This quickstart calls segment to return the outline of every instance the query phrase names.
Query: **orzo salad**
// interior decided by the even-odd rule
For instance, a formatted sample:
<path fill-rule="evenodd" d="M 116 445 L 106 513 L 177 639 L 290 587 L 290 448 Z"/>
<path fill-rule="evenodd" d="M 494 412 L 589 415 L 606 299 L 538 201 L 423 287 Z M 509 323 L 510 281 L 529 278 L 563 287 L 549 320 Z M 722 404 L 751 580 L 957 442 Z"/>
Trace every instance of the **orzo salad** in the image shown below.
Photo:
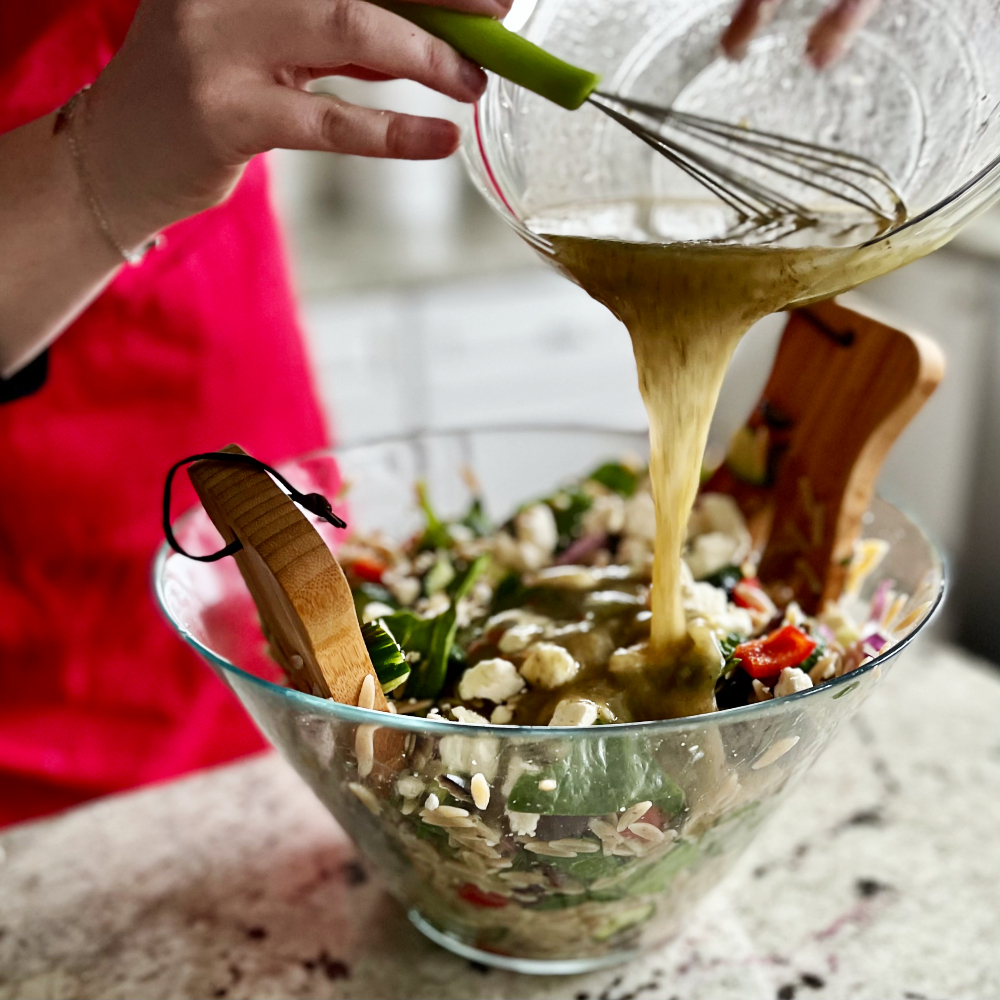
<path fill-rule="evenodd" d="M 354 536 L 338 549 L 384 692 L 391 695 L 395 711 L 464 723 L 507 725 L 587 726 L 668 718 L 676 714 L 655 689 L 655 668 L 648 651 L 655 514 L 646 471 L 635 462 L 606 462 L 587 476 L 521 508 L 502 525 L 491 524 L 477 499 L 460 519 L 446 521 L 436 514 L 424 489 L 417 490 L 426 525 L 403 543 L 378 534 Z M 884 586 L 872 601 L 864 621 L 854 618 L 845 601 L 828 604 L 819 615 L 807 616 L 794 601 L 780 609 L 756 577 L 750 532 L 733 498 L 722 494 L 701 494 L 691 517 L 682 562 L 684 603 L 690 639 L 702 659 L 717 662 L 716 707 L 724 709 L 796 693 L 856 669 L 913 628 L 927 606 Z M 885 541 L 859 541 L 844 593 L 852 598 L 889 549 Z"/>
<path fill-rule="evenodd" d="M 491 523 L 478 499 L 455 520 L 440 517 L 423 489 L 417 491 L 424 526 L 407 540 L 357 533 L 336 550 L 354 595 L 365 638 L 391 711 L 439 721 L 455 734 L 407 732 L 400 764 L 386 766 L 372 756 L 372 725 L 357 726 L 356 744 L 344 748 L 348 778 L 335 786 L 315 777 L 320 796 L 332 798 L 357 838 L 389 838 L 422 919 L 475 949 L 544 959 L 584 957 L 621 952 L 664 940 L 728 864 L 724 856 L 748 843 L 802 754 L 816 754 L 826 737 L 795 713 L 780 713 L 767 725 L 751 721 L 720 725 L 729 713 L 703 714 L 666 740 L 615 724 L 664 718 L 669 707 L 651 688 L 647 651 L 654 517 L 646 470 L 638 463 L 614 461 L 521 508 L 502 524 Z M 701 495 L 691 518 L 684 553 L 684 600 L 691 640 L 719 664 L 714 697 L 719 710 L 785 697 L 851 672 L 916 626 L 930 606 L 919 594 L 910 597 L 882 584 L 863 606 L 855 597 L 888 548 L 873 539 L 858 543 L 844 599 L 809 617 L 795 603 L 779 609 L 756 577 L 750 534 L 735 503 L 727 495 Z"/>

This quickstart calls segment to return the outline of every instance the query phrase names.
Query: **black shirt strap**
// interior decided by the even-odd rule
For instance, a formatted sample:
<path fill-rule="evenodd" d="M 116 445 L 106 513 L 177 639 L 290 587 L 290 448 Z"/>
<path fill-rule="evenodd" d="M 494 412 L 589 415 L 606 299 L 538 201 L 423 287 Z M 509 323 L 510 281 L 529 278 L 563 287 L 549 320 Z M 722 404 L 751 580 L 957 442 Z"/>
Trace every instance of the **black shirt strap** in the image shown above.
<path fill-rule="evenodd" d="M 48 373 L 48 351 L 46 350 L 18 371 L 8 378 L 0 378 L 0 404 L 11 402 L 35 393 L 45 384 Z"/>

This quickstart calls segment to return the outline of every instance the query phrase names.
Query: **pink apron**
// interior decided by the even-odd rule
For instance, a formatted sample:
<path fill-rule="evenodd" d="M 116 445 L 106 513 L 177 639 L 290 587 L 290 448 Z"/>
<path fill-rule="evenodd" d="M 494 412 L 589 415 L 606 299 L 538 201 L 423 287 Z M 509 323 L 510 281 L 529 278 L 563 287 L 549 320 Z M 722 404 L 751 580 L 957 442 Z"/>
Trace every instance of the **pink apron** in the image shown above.
<path fill-rule="evenodd" d="M 166 243 L 136 268 L 127 268 L 51 348 L 48 379 L 37 393 L 0 407 L 0 824 L 21 820 L 100 795 L 228 760 L 261 748 L 264 742 L 227 689 L 160 620 L 149 587 L 150 562 L 161 540 L 159 505 L 165 471 L 175 459 L 234 441 L 269 463 L 319 447 L 328 442 L 296 316 L 281 240 L 269 205 L 265 164 L 258 158 L 226 204 L 169 228 Z M 52 110 L 96 76 L 124 38 L 136 0 L 34 0 L 0 4 L 0 133 Z M 173 508 L 179 513 L 195 499 L 181 476 Z"/>

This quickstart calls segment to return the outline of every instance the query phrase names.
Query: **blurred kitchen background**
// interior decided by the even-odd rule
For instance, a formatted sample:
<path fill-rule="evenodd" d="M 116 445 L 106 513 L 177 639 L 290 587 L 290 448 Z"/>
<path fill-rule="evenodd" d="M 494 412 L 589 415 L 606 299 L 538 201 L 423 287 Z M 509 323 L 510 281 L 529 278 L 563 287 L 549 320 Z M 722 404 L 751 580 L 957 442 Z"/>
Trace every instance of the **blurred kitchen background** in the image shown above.
<path fill-rule="evenodd" d="M 634 429 L 646 427 L 625 329 L 605 309 L 540 261 L 487 206 L 467 180 L 459 156 L 437 163 L 408 163 L 279 151 L 271 154 L 275 197 L 286 227 L 320 387 L 339 442 L 347 444 L 412 430 L 510 423 L 563 423 Z M 880 478 L 880 493 L 913 514 L 949 556 L 950 595 L 936 626 L 939 633 L 1000 664 L 1000 271 L 1000 213 L 995 209 L 975 221 L 947 247 L 853 293 L 901 323 L 934 336 L 947 352 L 948 370 L 945 381 L 894 448 Z M 762 388 L 783 322 L 774 316 L 750 332 L 737 354 L 719 407 L 711 447 L 720 448 L 745 417 Z M 339 79 L 328 87 L 348 101 L 463 120 L 459 106 L 408 81 L 374 84 Z"/>

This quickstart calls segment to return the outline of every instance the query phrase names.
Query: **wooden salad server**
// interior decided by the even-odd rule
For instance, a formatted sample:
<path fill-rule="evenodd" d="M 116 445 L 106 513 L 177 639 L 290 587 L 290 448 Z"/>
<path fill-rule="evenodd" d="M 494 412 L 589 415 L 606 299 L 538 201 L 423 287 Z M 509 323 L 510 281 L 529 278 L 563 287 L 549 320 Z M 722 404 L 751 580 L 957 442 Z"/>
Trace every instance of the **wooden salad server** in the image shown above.
<path fill-rule="evenodd" d="M 794 598 L 807 613 L 816 613 L 841 594 L 854 547 L 873 493 L 876 477 L 892 444 L 937 386 L 944 374 L 944 357 L 939 347 L 926 336 L 889 325 L 864 312 L 830 300 L 791 312 L 768 381 L 748 423 L 736 433 L 727 458 L 705 483 L 702 491 L 732 494 L 747 519 L 756 546 L 763 549 L 757 573 L 762 583 L 783 592 L 774 594 L 783 604 Z"/>
<path fill-rule="evenodd" d="M 374 710 L 390 711 L 362 637 L 350 588 L 338 562 L 307 517 L 265 472 L 248 467 L 204 459 L 191 465 L 187 473 L 208 515 L 227 544 L 238 538 L 243 547 L 233 555 L 256 605 L 266 638 L 293 686 L 305 692 L 353 706 L 358 705 L 367 676 L 373 678 L 367 687 Z M 375 760 L 393 771 L 400 765 L 403 736 L 398 730 L 359 726 L 359 771 L 370 771 L 372 760 L 362 765 L 362 745 L 367 739 Z M 229 445 L 222 451 L 245 454 L 237 445 Z"/>

